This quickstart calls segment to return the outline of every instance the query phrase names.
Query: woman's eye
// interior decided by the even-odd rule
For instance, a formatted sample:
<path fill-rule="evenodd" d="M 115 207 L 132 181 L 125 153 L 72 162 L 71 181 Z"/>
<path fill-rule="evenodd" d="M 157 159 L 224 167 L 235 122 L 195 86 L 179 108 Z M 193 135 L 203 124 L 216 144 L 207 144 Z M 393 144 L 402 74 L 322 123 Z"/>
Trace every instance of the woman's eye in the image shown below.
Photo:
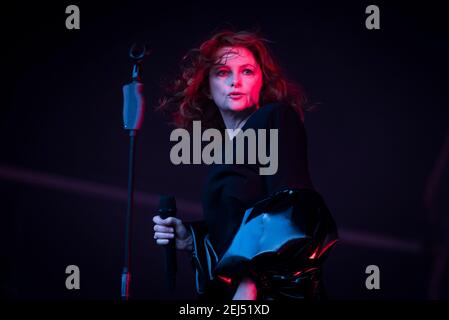
<path fill-rule="evenodd" d="M 215 74 L 218 76 L 223 76 L 227 74 L 229 72 L 225 70 L 220 70 Z"/>
<path fill-rule="evenodd" d="M 253 70 L 249 69 L 244 69 L 243 72 L 246 76 L 247 75 L 254 74 Z"/>

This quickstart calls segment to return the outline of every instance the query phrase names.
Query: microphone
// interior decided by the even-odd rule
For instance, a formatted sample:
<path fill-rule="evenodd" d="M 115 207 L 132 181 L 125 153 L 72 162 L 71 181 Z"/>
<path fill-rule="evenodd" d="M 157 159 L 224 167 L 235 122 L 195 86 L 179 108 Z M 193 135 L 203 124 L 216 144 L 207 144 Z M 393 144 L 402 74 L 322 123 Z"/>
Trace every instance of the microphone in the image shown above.
<path fill-rule="evenodd" d="M 176 280 L 177 264 L 176 247 L 175 238 L 169 240 L 169 242 L 166 246 L 166 264 L 165 262 L 167 281 L 168 287 L 170 291 L 174 291 Z M 177 208 L 176 207 L 176 201 L 174 196 L 168 196 L 161 196 L 160 199 L 158 211 L 159 214 L 162 219 L 166 219 L 168 217 L 176 217 Z"/>

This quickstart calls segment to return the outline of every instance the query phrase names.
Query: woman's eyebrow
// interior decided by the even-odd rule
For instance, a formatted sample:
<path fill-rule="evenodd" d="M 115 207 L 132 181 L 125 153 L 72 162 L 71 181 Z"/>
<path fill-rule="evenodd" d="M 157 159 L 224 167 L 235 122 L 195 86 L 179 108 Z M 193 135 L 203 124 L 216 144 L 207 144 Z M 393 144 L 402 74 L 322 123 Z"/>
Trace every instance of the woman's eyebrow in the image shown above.
<path fill-rule="evenodd" d="M 254 68 L 257 68 L 255 66 L 249 63 L 247 63 L 240 66 L 240 68 L 241 68 L 245 67 L 250 66 Z"/>
<path fill-rule="evenodd" d="M 215 72 L 216 71 L 223 69 L 228 69 L 230 68 L 226 65 L 222 64 L 216 64 L 218 65 L 214 65 L 211 69 L 211 71 Z"/>
<path fill-rule="evenodd" d="M 212 69 L 212 70 L 216 70 L 220 69 L 225 68 L 229 69 L 230 67 L 229 65 L 225 64 L 215 64 Z M 255 69 L 256 69 L 256 66 L 252 65 L 254 64 L 247 63 L 246 64 L 240 65 L 239 68 L 241 69 L 249 66 Z"/>

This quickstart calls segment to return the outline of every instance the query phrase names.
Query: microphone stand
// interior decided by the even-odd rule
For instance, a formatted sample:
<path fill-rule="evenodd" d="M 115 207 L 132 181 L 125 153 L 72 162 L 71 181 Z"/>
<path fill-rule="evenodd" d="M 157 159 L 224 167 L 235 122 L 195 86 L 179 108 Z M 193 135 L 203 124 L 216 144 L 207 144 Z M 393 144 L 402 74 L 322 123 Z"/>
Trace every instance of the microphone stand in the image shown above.
<path fill-rule="evenodd" d="M 142 63 L 144 56 L 148 54 L 144 45 L 143 50 L 138 54 L 136 53 L 137 49 L 137 45 L 133 44 L 130 50 L 130 56 L 134 63 L 132 74 L 132 82 L 123 86 L 124 104 L 123 113 L 124 129 L 128 131 L 130 140 L 129 147 L 128 183 L 127 202 L 127 208 L 125 220 L 125 235 L 124 258 L 124 263 L 121 278 L 121 296 L 122 300 L 129 300 L 129 293 L 131 278 L 131 259 L 133 208 L 134 200 L 134 172 L 135 150 L 135 142 L 138 130 L 140 130 L 143 119 L 145 104 L 145 100 L 143 96 L 142 69 Z"/>

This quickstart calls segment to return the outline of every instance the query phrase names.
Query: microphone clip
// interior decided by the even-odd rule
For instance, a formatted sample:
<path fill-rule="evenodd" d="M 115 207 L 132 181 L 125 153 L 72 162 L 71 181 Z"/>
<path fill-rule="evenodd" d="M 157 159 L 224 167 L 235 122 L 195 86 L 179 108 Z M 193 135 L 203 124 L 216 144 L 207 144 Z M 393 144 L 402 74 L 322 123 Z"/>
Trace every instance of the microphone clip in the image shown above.
<path fill-rule="evenodd" d="M 145 44 L 141 44 L 133 43 L 130 49 L 129 54 L 130 58 L 134 61 L 134 63 L 132 71 L 132 81 L 135 82 L 142 82 L 142 74 L 143 68 L 142 66 L 144 58 L 151 53 L 151 50 L 147 48 Z"/>

